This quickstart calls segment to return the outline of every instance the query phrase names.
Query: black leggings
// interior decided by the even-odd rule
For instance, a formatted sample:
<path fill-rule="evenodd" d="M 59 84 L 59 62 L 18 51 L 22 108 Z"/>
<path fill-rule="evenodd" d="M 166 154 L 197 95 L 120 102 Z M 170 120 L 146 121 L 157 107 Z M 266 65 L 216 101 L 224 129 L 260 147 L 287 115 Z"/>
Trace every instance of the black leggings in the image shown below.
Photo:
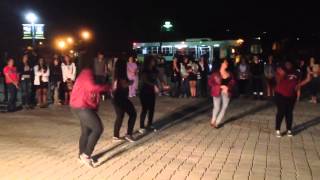
<path fill-rule="evenodd" d="M 263 83 L 262 78 L 252 78 L 252 88 L 254 95 L 260 95 L 260 97 L 263 93 Z"/>
<path fill-rule="evenodd" d="M 276 121 L 276 130 L 280 130 L 281 128 L 281 124 L 284 117 L 285 117 L 285 119 L 287 130 L 291 130 L 292 128 L 293 116 L 293 112 L 296 100 L 296 97 L 286 97 L 276 93 L 275 96 L 275 100 L 277 108 Z"/>
<path fill-rule="evenodd" d="M 148 119 L 147 128 L 150 128 L 152 126 L 154 114 L 155 107 L 156 95 L 154 94 L 149 94 L 141 93 L 140 98 L 141 103 L 142 107 L 142 110 L 140 116 L 140 128 L 145 128 L 145 119 L 148 113 Z"/>
<path fill-rule="evenodd" d="M 89 156 L 90 157 L 93 151 L 95 146 L 103 131 L 103 126 L 101 121 L 99 117 L 96 112 L 96 111 L 89 109 L 75 109 L 74 111 L 80 120 L 81 128 L 81 134 L 79 142 L 79 152 L 80 156 L 83 153 Z"/>
<path fill-rule="evenodd" d="M 317 78 L 313 78 L 310 83 L 310 91 L 312 96 L 317 96 L 318 90 L 319 92 L 320 81 L 320 77 L 315 77 Z"/>
<path fill-rule="evenodd" d="M 114 137 L 120 137 L 120 131 L 124 117 L 124 115 L 126 112 L 129 116 L 128 124 L 127 135 L 132 135 L 136 119 L 137 116 L 136 111 L 132 103 L 129 99 L 114 99 L 113 102 L 116 114 L 116 119 L 114 127 Z"/>
<path fill-rule="evenodd" d="M 248 80 L 246 79 L 240 79 L 238 82 L 239 93 L 243 95 L 247 95 L 248 93 Z"/>

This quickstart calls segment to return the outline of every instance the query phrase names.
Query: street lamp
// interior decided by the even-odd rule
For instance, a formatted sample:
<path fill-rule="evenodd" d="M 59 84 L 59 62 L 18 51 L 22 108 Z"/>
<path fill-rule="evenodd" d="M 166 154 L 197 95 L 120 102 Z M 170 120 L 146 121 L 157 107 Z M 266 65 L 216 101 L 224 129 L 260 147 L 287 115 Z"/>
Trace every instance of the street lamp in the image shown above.
<path fill-rule="evenodd" d="M 89 40 L 91 37 L 91 33 L 89 31 L 85 30 L 81 32 L 81 36 L 83 40 Z"/>
<path fill-rule="evenodd" d="M 67 37 L 66 41 L 70 44 L 73 44 L 74 43 L 74 39 L 71 37 Z"/>
<path fill-rule="evenodd" d="M 66 42 L 63 40 L 58 40 L 57 42 L 57 46 L 62 52 L 66 47 Z"/>
<path fill-rule="evenodd" d="M 167 32 L 173 31 L 172 30 L 173 26 L 171 22 L 169 21 L 165 21 L 165 22 L 162 26 L 163 29 Z"/>
<path fill-rule="evenodd" d="M 29 23 L 34 24 L 38 19 L 38 17 L 36 16 L 37 15 L 31 12 L 30 12 L 26 14 L 25 17 L 25 18 Z"/>

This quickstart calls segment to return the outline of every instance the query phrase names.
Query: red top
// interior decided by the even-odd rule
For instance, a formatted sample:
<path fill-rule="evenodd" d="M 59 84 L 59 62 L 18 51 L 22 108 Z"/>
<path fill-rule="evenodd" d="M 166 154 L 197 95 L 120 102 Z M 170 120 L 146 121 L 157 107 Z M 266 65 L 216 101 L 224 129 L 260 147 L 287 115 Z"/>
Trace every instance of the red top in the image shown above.
<path fill-rule="evenodd" d="M 5 80 L 6 84 L 10 84 L 15 82 L 19 82 L 19 75 L 18 75 L 16 67 L 12 66 L 13 67 L 9 66 L 5 66 L 3 70 L 5 76 Z M 10 78 L 10 79 L 8 78 L 9 76 Z"/>
<path fill-rule="evenodd" d="M 95 84 L 94 79 L 93 73 L 92 71 L 88 69 L 84 69 L 79 75 L 74 84 L 70 99 L 70 106 L 73 108 L 77 108 L 77 109 L 81 108 L 86 109 L 92 109 L 96 110 L 97 109 L 100 102 L 100 93 L 109 89 L 107 86 L 99 85 Z"/>
<path fill-rule="evenodd" d="M 298 83 L 298 76 L 293 73 L 286 73 L 280 68 L 278 68 L 276 73 L 277 85 L 275 89 L 275 92 L 283 96 L 288 97 L 294 97 L 298 94 L 296 94 L 296 90 Z"/>
<path fill-rule="evenodd" d="M 211 96 L 216 97 L 220 96 L 221 94 L 221 82 L 222 78 L 220 74 L 220 72 L 213 72 L 208 81 L 208 82 L 209 87 L 211 87 Z M 227 85 L 228 87 L 228 95 L 231 96 L 231 91 L 235 83 L 235 81 L 232 75 L 230 73 L 230 76 L 231 80 L 229 81 Z"/>

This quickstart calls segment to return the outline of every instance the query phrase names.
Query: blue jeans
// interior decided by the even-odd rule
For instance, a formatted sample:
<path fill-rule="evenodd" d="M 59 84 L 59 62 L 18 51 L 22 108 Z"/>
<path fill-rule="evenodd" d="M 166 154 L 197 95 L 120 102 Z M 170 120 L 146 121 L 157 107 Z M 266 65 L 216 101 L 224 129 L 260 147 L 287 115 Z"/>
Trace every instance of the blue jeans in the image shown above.
<path fill-rule="evenodd" d="M 189 83 L 188 79 L 183 79 L 182 84 L 182 95 L 185 96 L 189 96 L 190 95 L 189 90 Z"/>
<path fill-rule="evenodd" d="M 31 86 L 31 79 L 26 79 L 21 81 L 21 85 L 20 88 L 21 86 L 22 101 L 22 105 L 31 105 L 31 89 L 32 91 Z"/>

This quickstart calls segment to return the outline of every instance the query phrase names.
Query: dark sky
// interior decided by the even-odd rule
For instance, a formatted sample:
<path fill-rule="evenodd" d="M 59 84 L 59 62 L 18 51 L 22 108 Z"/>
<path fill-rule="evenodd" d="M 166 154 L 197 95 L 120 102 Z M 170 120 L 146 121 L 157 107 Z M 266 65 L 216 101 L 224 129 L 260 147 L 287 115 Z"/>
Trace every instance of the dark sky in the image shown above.
<path fill-rule="evenodd" d="M 41 16 L 41 23 L 46 23 L 46 30 L 48 41 L 57 34 L 75 34 L 82 27 L 86 27 L 92 29 L 95 34 L 95 47 L 112 51 L 117 51 L 126 50 L 134 41 L 152 41 L 162 39 L 175 39 L 180 40 L 190 37 L 210 37 L 215 39 L 219 39 L 248 36 L 254 36 L 264 31 L 268 32 L 270 36 L 279 37 L 284 36 L 306 34 L 318 32 L 318 19 L 319 15 L 315 5 L 307 1 L 291 2 L 287 4 L 276 1 L 261 1 L 257 0 L 253 2 L 212 0 L 210 1 L 196 0 L 184 1 L 166 0 L 160 1 L 148 0 L 119 0 L 115 1 L 111 0 L 90 1 L 35 0 L 31 1 L 15 0 L 1 0 L 0 5 L 0 49 L 10 48 L 21 39 L 21 26 L 20 24 L 24 22 L 23 13 L 32 10 Z M 175 32 L 170 34 L 160 33 L 160 26 L 166 20 L 172 21 L 175 27 Z M 229 33 L 224 30 L 231 29 Z"/>

